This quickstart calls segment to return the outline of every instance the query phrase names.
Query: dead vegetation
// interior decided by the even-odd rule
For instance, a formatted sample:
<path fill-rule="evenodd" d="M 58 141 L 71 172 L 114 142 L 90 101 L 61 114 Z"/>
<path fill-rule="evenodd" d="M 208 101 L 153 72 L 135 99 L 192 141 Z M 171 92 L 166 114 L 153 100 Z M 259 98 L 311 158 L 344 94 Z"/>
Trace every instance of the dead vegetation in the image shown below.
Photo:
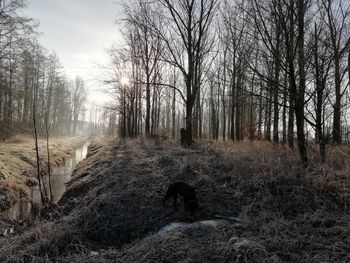
<path fill-rule="evenodd" d="M 262 142 L 234 144 L 228 143 L 217 144 L 207 143 L 192 149 L 185 149 L 173 144 L 134 141 L 122 142 L 98 140 L 89 147 L 88 159 L 79 164 L 67 191 L 59 203 L 63 214 L 55 221 L 44 222 L 16 237 L 0 239 L 0 253 L 2 259 L 14 262 L 46 261 L 73 262 L 345 262 L 350 259 L 350 216 L 349 212 L 350 148 L 345 146 L 328 149 L 328 162 L 324 165 L 319 164 L 317 153 L 311 155 L 311 165 L 307 168 L 302 167 L 295 152 L 284 147 Z M 161 201 L 168 184 L 180 180 L 186 181 L 197 189 L 197 195 L 202 211 L 192 218 L 181 209 L 175 213 L 170 205 L 164 208 Z M 227 219 L 224 224 L 211 227 L 174 228 L 163 235 L 157 234 L 158 230 L 170 223 L 214 219 L 219 216 L 227 218 L 232 216 L 245 219 L 238 223 Z"/>
<path fill-rule="evenodd" d="M 17 134 L 0 144 L 0 211 L 3 211 L 7 209 L 17 200 L 26 193 L 26 188 L 27 186 L 31 187 L 37 184 L 35 177 L 35 168 L 36 164 L 35 159 L 35 152 L 33 139 L 27 136 Z M 61 165 L 74 154 L 74 150 L 84 142 L 87 138 L 77 137 L 64 137 L 60 138 L 52 138 L 50 145 L 50 150 L 52 165 L 57 166 Z M 39 140 L 39 146 L 41 153 L 40 157 L 45 165 L 46 160 L 46 140 Z"/>

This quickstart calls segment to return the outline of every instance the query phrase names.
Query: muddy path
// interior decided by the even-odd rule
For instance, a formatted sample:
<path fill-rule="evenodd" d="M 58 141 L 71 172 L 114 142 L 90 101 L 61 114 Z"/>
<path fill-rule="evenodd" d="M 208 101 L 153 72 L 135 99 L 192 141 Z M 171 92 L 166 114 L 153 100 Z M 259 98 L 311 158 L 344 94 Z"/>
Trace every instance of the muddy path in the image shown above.
<path fill-rule="evenodd" d="M 0 261 L 12 260 L 16 262 L 71 262 L 321 262 L 345 262 L 350 256 L 350 217 L 347 196 L 342 187 L 345 181 L 337 186 L 333 184 L 320 184 L 317 166 L 303 170 L 295 159 L 289 157 L 291 152 L 282 148 L 278 150 L 265 144 L 263 146 L 250 144 L 248 149 L 241 145 L 234 145 L 230 148 L 221 148 L 209 146 L 185 149 L 173 144 L 159 144 L 152 142 L 100 139 L 93 142 L 86 158 L 77 166 L 64 194 L 59 202 L 62 209 L 62 215 L 53 221 L 44 222 L 11 238 L 0 238 Z M 182 180 L 196 187 L 198 200 L 202 210 L 193 217 L 184 212 L 183 205 L 179 202 L 179 211 L 175 212 L 170 203 L 165 208 L 162 204 L 162 199 L 169 183 Z M 338 180 L 346 175 L 338 169 L 334 174 Z M 305 175 L 302 179 L 295 175 L 301 172 Z"/>

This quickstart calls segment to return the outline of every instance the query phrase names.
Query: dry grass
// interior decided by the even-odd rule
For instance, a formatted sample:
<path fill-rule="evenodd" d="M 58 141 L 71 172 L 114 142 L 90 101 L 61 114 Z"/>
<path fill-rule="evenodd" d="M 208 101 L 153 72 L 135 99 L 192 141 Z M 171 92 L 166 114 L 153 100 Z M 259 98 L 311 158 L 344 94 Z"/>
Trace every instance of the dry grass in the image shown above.
<path fill-rule="evenodd" d="M 20 196 L 12 189 L 22 189 L 20 193 L 25 192 L 25 187 L 27 187 L 29 182 L 30 185 L 36 184 L 35 183 L 32 178 L 35 173 L 36 161 L 36 157 L 33 138 L 23 135 L 15 135 L 7 140 L 5 143 L 0 143 L 0 183 L 2 188 L 8 188 L 0 192 L 0 210 L 8 209 L 16 199 L 13 199 L 14 196 Z M 64 137 L 60 138 L 52 138 L 50 144 L 50 153 L 53 166 L 57 166 L 61 165 L 74 154 L 74 149 L 83 143 L 86 139 L 81 137 L 71 137 L 67 138 Z M 40 157 L 44 164 L 46 161 L 46 140 L 39 140 L 39 145 Z M 3 194 L 7 194 L 12 196 L 1 196 Z M 7 202 L 11 199 L 11 203 Z"/>
<path fill-rule="evenodd" d="M 5 179 L 5 180 L 2 185 L 5 187 L 10 188 L 15 188 L 17 185 L 16 181 L 12 178 L 9 178 Z"/>
<path fill-rule="evenodd" d="M 17 192 L 22 196 L 26 195 L 26 190 L 23 185 L 19 184 L 18 183 L 15 179 L 11 178 L 8 178 L 3 182 L 2 187 L 15 190 Z"/>
<path fill-rule="evenodd" d="M 27 254 L 32 261 L 87 262 L 345 262 L 350 259 L 349 169 L 350 151 L 348 146 L 329 148 L 327 164 L 319 165 L 317 154 L 310 149 L 311 162 L 309 168 L 303 168 L 299 162 L 297 152 L 284 147 L 264 142 L 203 144 L 191 149 L 185 149 L 173 144 L 132 141 L 126 143 L 109 140 L 99 140 L 89 147 L 89 158 L 79 165 L 66 193 L 60 202 L 64 214 L 56 221 L 42 224 L 19 237 L 0 240 L 0 255 L 15 261 Z M 192 220 L 212 219 L 218 216 L 235 216 L 246 219 L 240 223 L 229 221 L 219 226 L 206 228 L 197 227 L 174 229 L 161 236 L 155 233 L 170 222 L 191 221 L 190 217 L 181 210 L 175 213 L 170 206 L 162 207 L 162 198 L 169 183 L 178 180 L 183 180 L 196 187 L 198 199 L 202 209 Z"/>
<path fill-rule="evenodd" d="M 0 211 L 6 210 L 7 209 L 17 200 L 22 197 L 26 196 L 26 190 L 23 184 L 19 184 L 18 181 L 13 178 L 7 178 L 1 183 L 0 190 Z"/>
<path fill-rule="evenodd" d="M 32 139 L 26 135 L 22 134 L 16 134 L 7 139 L 6 140 L 5 142 L 9 144 L 29 143 L 28 142 Z"/>

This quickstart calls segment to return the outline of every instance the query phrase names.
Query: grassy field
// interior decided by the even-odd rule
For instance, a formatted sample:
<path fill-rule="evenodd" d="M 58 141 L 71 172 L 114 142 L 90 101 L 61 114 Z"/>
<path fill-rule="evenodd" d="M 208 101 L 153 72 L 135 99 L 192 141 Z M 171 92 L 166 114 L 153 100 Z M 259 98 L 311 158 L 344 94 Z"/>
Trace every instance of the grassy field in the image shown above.
<path fill-rule="evenodd" d="M 111 139 L 98 139 L 89 148 L 88 157 L 79 164 L 65 194 L 59 203 L 62 210 L 59 218 L 16 231 L 12 236 L 0 239 L 0 261 L 19 262 L 247 262 L 345 262 L 350 259 L 350 216 L 349 212 L 350 192 L 350 146 L 333 147 L 328 150 L 328 162 L 322 166 L 319 162 L 316 149 L 309 147 L 311 163 L 307 169 L 300 165 L 297 152 L 282 145 L 278 146 L 266 142 L 220 143 L 205 143 L 186 150 L 175 144 L 137 141 L 118 141 Z M 170 205 L 163 207 L 162 200 L 168 185 L 175 181 L 185 181 L 195 187 L 201 210 L 194 217 L 184 212 L 182 203 L 177 213 Z M 189 222 L 222 218 L 219 225 L 176 228 L 160 234 L 159 229 L 173 222 Z"/>

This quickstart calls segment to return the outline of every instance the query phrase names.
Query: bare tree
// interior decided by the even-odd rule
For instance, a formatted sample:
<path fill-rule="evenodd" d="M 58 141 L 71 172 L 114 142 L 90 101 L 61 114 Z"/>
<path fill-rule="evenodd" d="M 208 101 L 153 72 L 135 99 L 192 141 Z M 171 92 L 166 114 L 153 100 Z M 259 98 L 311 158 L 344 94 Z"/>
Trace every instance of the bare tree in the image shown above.
<path fill-rule="evenodd" d="M 83 106 L 86 101 L 87 97 L 87 90 L 85 86 L 84 81 L 81 77 L 77 76 L 75 80 L 74 84 L 72 87 L 72 95 L 73 115 L 73 134 L 76 134 L 77 124 L 78 124 L 79 116 L 81 113 Z"/>
<path fill-rule="evenodd" d="M 330 43 L 331 53 L 333 57 L 334 75 L 334 84 L 335 100 L 333 104 L 334 111 L 333 120 L 333 141 L 340 144 L 342 140 L 341 131 L 342 100 L 348 85 L 342 85 L 344 82 L 344 78 L 346 75 L 346 63 L 342 63 L 346 58 L 346 53 L 350 46 L 350 36 L 349 38 L 350 30 L 349 26 L 350 10 L 350 4 L 346 1 L 325 0 L 321 0 L 319 4 L 323 18 L 328 29 L 328 32 L 330 36 Z"/>
<path fill-rule="evenodd" d="M 188 145 L 192 145 L 192 116 L 197 94 L 200 88 L 200 84 L 196 75 L 199 71 L 200 67 L 203 67 L 203 62 L 207 57 L 212 49 L 213 42 L 210 33 L 211 25 L 216 11 L 217 1 L 214 0 L 188 1 L 183 0 L 174 2 L 167 0 L 159 0 L 160 5 L 165 8 L 159 15 L 162 17 L 161 28 L 156 25 L 153 26 L 153 30 L 160 36 L 166 48 L 166 52 L 162 57 L 165 61 L 178 68 L 182 74 L 186 89 L 186 98 L 182 93 L 181 95 L 186 105 L 186 140 Z"/>

